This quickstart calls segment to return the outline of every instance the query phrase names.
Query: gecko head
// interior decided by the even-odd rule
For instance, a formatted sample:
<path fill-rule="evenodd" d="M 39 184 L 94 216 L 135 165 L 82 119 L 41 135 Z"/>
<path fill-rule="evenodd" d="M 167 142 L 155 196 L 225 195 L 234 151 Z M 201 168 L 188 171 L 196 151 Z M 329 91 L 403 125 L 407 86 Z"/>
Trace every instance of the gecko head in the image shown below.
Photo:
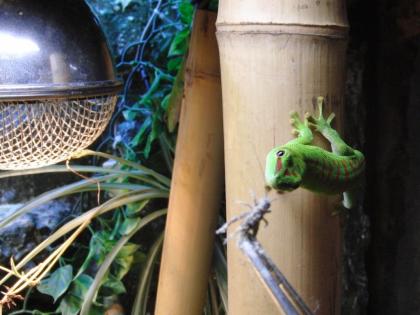
<path fill-rule="evenodd" d="M 266 184 L 278 192 L 291 191 L 299 187 L 302 181 L 302 176 L 304 168 L 304 164 L 303 159 L 300 154 L 289 148 L 282 146 L 273 149 L 267 154 L 265 174 Z"/>

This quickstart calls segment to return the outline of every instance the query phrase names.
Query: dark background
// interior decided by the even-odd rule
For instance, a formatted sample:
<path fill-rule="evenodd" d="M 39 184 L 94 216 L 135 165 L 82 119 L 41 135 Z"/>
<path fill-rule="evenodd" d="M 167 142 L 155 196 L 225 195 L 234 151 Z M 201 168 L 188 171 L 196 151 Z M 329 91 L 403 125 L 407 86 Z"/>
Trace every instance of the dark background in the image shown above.
<path fill-rule="evenodd" d="M 348 307 L 344 313 L 353 314 L 359 313 L 372 314 L 420 314 L 420 101 L 420 1 L 406 0 L 395 0 L 359 1 L 348 1 L 349 19 L 351 28 L 348 60 L 349 72 L 347 87 L 347 111 L 351 114 L 349 123 L 349 136 L 353 141 L 362 145 L 367 157 L 367 180 L 364 211 L 369 217 L 369 236 L 366 242 L 361 242 L 362 234 L 367 221 L 354 218 L 360 225 L 354 224 L 348 234 L 354 237 L 346 239 L 347 248 L 352 248 L 354 242 L 361 244 L 350 252 L 354 259 L 353 263 L 346 260 L 348 269 L 357 265 L 359 269 L 349 274 L 350 286 L 357 287 L 358 277 L 363 280 L 364 275 L 360 260 L 355 259 L 357 253 L 362 260 L 361 249 L 366 248 L 364 260 L 367 273 L 367 291 L 369 298 L 366 310 Z M 358 302 L 365 303 L 365 295 L 361 294 Z M 363 289 L 363 284 L 359 284 L 359 294 Z M 359 122 L 350 120 L 356 116 Z M 360 132 L 360 126 L 364 126 L 364 132 Z"/>

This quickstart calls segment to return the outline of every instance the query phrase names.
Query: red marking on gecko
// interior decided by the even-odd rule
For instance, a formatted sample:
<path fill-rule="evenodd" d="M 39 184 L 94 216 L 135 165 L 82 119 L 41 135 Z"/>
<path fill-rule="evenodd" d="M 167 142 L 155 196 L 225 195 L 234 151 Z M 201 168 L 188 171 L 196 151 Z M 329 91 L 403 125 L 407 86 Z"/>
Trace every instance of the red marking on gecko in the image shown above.
<path fill-rule="evenodd" d="M 347 167 L 347 165 L 346 160 L 343 160 L 341 161 L 343 166 L 345 175 L 345 179 L 348 180 L 349 174 Z"/>
<path fill-rule="evenodd" d="M 331 180 L 331 176 L 333 171 L 333 167 L 329 162 L 327 165 L 327 169 L 328 171 L 326 176 L 327 180 Z"/>
<path fill-rule="evenodd" d="M 337 171 L 336 175 L 336 179 L 337 181 L 339 180 L 340 170 L 340 164 L 337 160 L 333 161 L 335 162 Z"/>
<path fill-rule="evenodd" d="M 282 161 L 279 157 L 277 160 L 276 167 L 276 172 L 279 172 L 282 168 Z"/>

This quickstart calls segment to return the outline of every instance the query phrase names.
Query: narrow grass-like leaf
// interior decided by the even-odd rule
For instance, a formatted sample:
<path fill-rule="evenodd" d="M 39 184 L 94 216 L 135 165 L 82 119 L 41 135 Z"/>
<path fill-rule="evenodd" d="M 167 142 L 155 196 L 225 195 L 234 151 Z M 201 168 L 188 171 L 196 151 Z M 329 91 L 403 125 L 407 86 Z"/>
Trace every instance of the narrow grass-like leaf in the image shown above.
<path fill-rule="evenodd" d="M 223 252 L 223 250 L 220 244 L 216 242 L 214 252 L 214 266 L 217 284 L 220 296 L 225 310 L 227 310 L 228 303 L 227 284 L 227 265 L 226 258 Z"/>
<path fill-rule="evenodd" d="M 77 228 L 81 225 L 94 214 L 98 216 L 109 211 L 120 207 L 129 203 L 141 201 L 141 200 L 152 199 L 168 198 L 168 192 L 157 190 L 149 192 L 130 192 L 113 198 L 101 205 L 88 211 L 74 219 L 64 225 L 42 242 L 38 245 L 19 262 L 15 267 L 19 270 L 40 253 L 53 243 L 71 231 Z M 10 276 L 6 276 L 1 279 L 0 284 L 1 285 L 10 278 Z"/>
<path fill-rule="evenodd" d="M 42 174 L 51 173 L 71 173 L 75 172 L 82 173 L 89 173 L 112 174 L 124 176 L 142 181 L 151 185 L 158 188 L 166 188 L 168 187 L 163 185 L 152 178 L 151 178 L 149 173 L 142 170 L 125 170 L 109 168 L 102 167 L 74 165 L 69 168 L 63 165 L 54 165 L 41 168 L 24 170 L 14 171 L 8 171 L 0 172 L 0 179 L 21 176 Z"/>
<path fill-rule="evenodd" d="M 91 179 L 78 181 L 78 182 L 63 186 L 40 195 L 18 209 L 12 214 L 6 218 L 0 221 L 0 228 L 4 227 L 22 215 L 30 211 L 35 208 L 44 204 L 49 201 L 65 196 L 72 194 L 85 187 L 92 185 L 92 181 L 98 182 L 102 182 L 107 180 L 111 180 L 116 178 L 120 175 L 107 175 L 105 176 L 95 177 Z"/>
<path fill-rule="evenodd" d="M 87 156 L 89 155 L 103 157 L 103 158 L 115 160 L 124 165 L 143 171 L 147 174 L 154 177 L 155 178 L 160 182 L 167 187 L 171 186 L 170 185 L 170 179 L 160 174 L 137 163 L 126 160 L 122 158 L 111 155 L 106 153 L 93 151 L 89 150 L 83 150 L 79 155 L 78 157 Z"/>
<path fill-rule="evenodd" d="M 217 300 L 216 286 L 215 282 L 217 282 L 212 278 L 212 274 L 209 278 L 209 292 L 208 297 L 209 301 L 208 302 L 209 306 L 211 306 L 211 314 L 214 315 L 219 315 L 219 306 Z"/>
<path fill-rule="evenodd" d="M 131 315 L 146 315 L 147 307 L 147 298 L 150 287 L 151 282 L 153 273 L 154 265 L 160 254 L 163 242 L 164 236 L 163 232 L 155 242 L 149 252 L 146 261 L 140 276 L 136 297 L 133 305 Z"/>

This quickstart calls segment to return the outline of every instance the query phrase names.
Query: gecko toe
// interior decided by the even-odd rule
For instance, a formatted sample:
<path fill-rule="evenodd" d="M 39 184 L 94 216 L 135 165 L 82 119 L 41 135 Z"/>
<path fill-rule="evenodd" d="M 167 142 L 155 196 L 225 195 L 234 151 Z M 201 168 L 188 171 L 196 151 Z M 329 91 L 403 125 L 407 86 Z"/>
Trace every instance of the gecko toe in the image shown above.
<path fill-rule="evenodd" d="M 296 125 L 296 124 L 300 123 L 300 120 L 299 116 L 297 112 L 293 112 L 290 116 L 290 122 L 292 125 Z"/>
<path fill-rule="evenodd" d="M 336 114 L 332 113 L 328 116 L 327 121 L 327 123 L 330 124 L 335 117 L 335 115 Z"/>

